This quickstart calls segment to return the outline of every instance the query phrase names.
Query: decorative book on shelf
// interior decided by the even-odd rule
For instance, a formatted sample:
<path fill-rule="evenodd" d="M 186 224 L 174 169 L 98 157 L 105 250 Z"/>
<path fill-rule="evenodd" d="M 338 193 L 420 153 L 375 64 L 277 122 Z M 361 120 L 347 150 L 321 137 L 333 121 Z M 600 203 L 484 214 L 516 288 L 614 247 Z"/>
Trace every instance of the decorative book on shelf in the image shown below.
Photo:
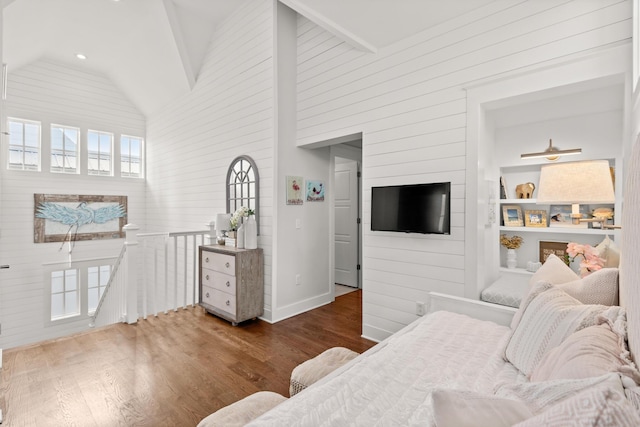
<path fill-rule="evenodd" d="M 502 175 L 500 178 L 500 199 L 507 199 L 507 192 L 505 179 Z"/>

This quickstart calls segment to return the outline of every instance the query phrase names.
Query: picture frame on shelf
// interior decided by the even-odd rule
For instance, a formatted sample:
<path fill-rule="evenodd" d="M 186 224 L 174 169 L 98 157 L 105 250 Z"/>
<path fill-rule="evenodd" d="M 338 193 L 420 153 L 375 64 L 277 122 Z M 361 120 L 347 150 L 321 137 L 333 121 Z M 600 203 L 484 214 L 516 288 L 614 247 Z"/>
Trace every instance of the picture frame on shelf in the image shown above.
<path fill-rule="evenodd" d="M 551 205 L 549 215 L 549 227 L 570 228 L 588 228 L 588 223 L 585 222 L 577 224 L 573 224 L 571 217 L 572 207 L 571 205 Z M 584 219 L 589 217 L 588 213 L 589 209 L 588 205 L 579 205 L 580 213 Z"/>
<path fill-rule="evenodd" d="M 539 241 L 539 262 L 544 263 L 548 257 L 552 254 L 557 256 L 566 263 L 568 263 L 568 256 L 566 252 L 568 242 L 550 241 Z"/>
<path fill-rule="evenodd" d="M 519 227 L 523 226 L 523 219 L 522 210 L 520 206 L 516 205 L 502 205 L 503 216 L 504 226 L 511 227 Z"/>
<path fill-rule="evenodd" d="M 525 224 L 526 227 L 542 227 L 547 228 L 547 214 L 546 210 L 525 210 L 524 214 Z"/>

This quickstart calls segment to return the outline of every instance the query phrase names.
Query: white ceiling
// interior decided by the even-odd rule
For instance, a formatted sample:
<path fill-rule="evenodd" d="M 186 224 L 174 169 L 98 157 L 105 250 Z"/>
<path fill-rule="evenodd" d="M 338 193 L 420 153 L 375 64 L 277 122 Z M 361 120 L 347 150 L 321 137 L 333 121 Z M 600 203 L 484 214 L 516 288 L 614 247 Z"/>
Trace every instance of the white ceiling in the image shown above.
<path fill-rule="evenodd" d="M 190 90 L 195 81 L 211 38 L 219 24 L 227 18 L 241 2 L 237 0 L 3 0 L 3 62 L 7 64 L 9 73 L 41 58 L 72 64 L 106 75 L 116 84 L 145 115 L 150 115 Z M 311 20 L 340 36 L 349 35 L 374 49 L 380 49 L 494 0 L 280 0 Z M 88 57 L 83 62 L 74 57 L 80 52 Z"/>

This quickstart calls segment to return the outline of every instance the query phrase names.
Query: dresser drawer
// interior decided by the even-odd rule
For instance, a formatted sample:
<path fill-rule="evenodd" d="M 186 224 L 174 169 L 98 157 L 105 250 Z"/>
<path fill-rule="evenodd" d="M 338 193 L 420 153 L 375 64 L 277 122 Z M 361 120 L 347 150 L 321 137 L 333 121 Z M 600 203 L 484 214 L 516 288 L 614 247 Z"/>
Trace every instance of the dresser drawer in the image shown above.
<path fill-rule="evenodd" d="M 235 316 L 236 312 L 236 298 L 235 296 L 219 290 L 217 289 L 212 289 L 212 300 L 211 305 L 218 309 L 229 313 Z"/>
<path fill-rule="evenodd" d="M 202 293 L 201 298 L 202 302 L 207 303 L 205 304 L 213 305 L 213 301 L 214 290 L 212 287 L 206 286 L 202 286 Z"/>
<path fill-rule="evenodd" d="M 202 267 L 227 274 L 235 276 L 235 258 L 234 256 L 204 251 L 202 254 Z"/>
<path fill-rule="evenodd" d="M 235 295 L 236 293 L 236 277 L 231 275 L 226 274 L 216 271 L 204 268 L 202 270 L 202 282 L 203 286 L 206 286 L 220 290 L 230 294 Z"/>

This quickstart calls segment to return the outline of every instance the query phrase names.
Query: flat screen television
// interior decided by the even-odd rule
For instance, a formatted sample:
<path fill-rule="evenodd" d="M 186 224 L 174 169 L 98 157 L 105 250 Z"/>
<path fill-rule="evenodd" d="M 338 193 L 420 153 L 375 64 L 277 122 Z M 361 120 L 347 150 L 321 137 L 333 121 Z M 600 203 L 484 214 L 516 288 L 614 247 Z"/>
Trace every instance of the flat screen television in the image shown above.
<path fill-rule="evenodd" d="M 411 233 L 434 234 L 450 234 L 450 182 L 407 185 L 372 187 L 371 220 L 371 231 L 389 231 Z"/>

